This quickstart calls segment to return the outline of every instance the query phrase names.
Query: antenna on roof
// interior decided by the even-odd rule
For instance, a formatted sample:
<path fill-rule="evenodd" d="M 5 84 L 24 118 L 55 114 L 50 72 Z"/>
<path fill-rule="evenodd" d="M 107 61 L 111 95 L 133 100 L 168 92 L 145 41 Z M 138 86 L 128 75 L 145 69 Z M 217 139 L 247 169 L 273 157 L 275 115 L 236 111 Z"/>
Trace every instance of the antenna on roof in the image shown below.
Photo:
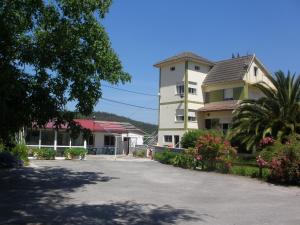
<path fill-rule="evenodd" d="M 237 54 L 237 58 L 240 58 L 239 51 Z"/>
<path fill-rule="evenodd" d="M 232 55 L 232 59 L 236 57 L 235 56 L 233 52 Z"/>

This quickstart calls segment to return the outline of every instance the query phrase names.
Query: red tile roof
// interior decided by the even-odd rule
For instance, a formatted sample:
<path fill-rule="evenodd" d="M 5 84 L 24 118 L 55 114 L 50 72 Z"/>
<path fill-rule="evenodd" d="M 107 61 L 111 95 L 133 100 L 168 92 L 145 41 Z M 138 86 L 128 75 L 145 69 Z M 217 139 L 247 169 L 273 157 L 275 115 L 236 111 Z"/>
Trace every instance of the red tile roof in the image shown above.
<path fill-rule="evenodd" d="M 237 106 L 239 101 L 237 100 L 228 100 L 230 101 L 225 101 L 217 102 L 207 103 L 203 105 L 205 106 L 199 109 L 197 110 L 201 112 L 216 111 L 226 111 L 235 109 Z"/>
<path fill-rule="evenodd" d="M 83 128 L 91 130 L 93 132 L 97 132 L 116 133 L 126 133 L 132 131 L 130 132 L 139 133 L 145 133 L 139 129 L 128 123 L 117 122 L 109 121 L 101 121 L 85 119 L 75 119 L 74 121 Z M 55 127 L 53 121 L 49 121 L 45 126 L 46 129 L 52 129 Z M 67 129 L 69 125 L 65 124 L 62 124 L 60 128 L 63 129 Z"/>

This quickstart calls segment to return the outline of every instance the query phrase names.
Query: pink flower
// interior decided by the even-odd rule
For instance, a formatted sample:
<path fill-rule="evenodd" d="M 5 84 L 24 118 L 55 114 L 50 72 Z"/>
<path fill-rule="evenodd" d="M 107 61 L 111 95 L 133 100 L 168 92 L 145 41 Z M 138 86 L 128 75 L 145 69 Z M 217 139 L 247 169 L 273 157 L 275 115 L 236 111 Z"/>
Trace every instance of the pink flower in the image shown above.
<path fill-rule="evenodd" d="M 258 159 L 256 160 L 259 166 L 262 167 L 268 164 L 267 163 L 260 155 L 256 158 Z"/>
<path fill-rule="evenodd" d="M 274 143 L 274 139 L 271 137 L 267 137 L 263 138 L 260 142 L 260 145 L 263 146 Z"/>
<path fill-rule="evenodd" d="M 196 157 L 195 157 L 197 161 L 198 161 L 202 160 L 202 156 L 200 155 L 196 155 Z"/>

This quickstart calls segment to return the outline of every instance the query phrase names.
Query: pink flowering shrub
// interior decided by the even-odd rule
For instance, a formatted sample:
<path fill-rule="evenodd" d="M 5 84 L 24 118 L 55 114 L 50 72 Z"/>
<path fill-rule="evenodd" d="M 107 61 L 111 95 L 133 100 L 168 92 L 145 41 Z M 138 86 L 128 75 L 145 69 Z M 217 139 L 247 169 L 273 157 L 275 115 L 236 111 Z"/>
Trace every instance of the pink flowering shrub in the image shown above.
<path fill-rule="evenodd" d="M 273 157 L 270 163 L 270 172 L 269 180 L 277 183 L 292 184 L 300 185 L 300 147 L 299 143 L 295 143 L 291 142 L 290 144 L 286 144 L 282 145 L 282 149 L 278 152 L 277 156 Z"/>
<path fill-rule="evenodd" d="M 228 172 L 231 166 L 232 159 L 235 158 L 236 154 L 236 150 L 230 145 L 230 143 L 221 136 L 219 136 L 211 134 L 206 134 L 204 135 L 199 137 L 198 142 L 197 140 L 195 155 L 196 160 L 200 160 L 202 164 L 202 168 L 205 170 L 220 170 L 224 172 Z"/>
<path fill-rule="evenodd" d="M 263 147 L 267 146 L 268 145 L 272 145 L 274 143 L 274 139 L 271 137 L 267 137 L 263 138 L 260 142 L 260 146 Z"/>

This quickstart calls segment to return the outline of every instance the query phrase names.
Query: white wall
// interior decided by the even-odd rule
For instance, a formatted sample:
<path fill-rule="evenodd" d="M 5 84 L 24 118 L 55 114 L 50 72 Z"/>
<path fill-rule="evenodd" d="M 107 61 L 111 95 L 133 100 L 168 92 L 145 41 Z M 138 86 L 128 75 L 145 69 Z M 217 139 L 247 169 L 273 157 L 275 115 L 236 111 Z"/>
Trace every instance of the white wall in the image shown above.
<path fill-rule="evenodd" d="M 184 122 L 176 122 L 175 120 L 176 114 L 176 110 L 179 109 L 184 109 L 184 104 L 183 102 L 181 103 L 170 104 L 164 105 L 160 105 L 160 119 L 159 128 L 183 128 L 184 126 Z"/>
<path fill-rule="evenodd" d="M 135 147 L 135 145 L 143 145 L 143 138 L 144 136 L 139 134 L 131 133 L 126 134 L 128 133 L 124 134 L 122 134 L 122 140 L 124 140 L 124 137 L 129 137 L 130 139 L 130 147 Z"/>
<path fill-rule="evenodd" d="M 264 96 L 264 94 L 258 89 L 250 85 L 249 86 L 248 90 L 249 92 L 249 99 L 256 99 L 256 100 Z"/>
<path fill-rule="evenodd" d="M 202 103 L 204 102 L 204 98 L 202 88 L 202 84 L 206 76 L 209 71 L 209 67 L 206 65 L 192 62 L 188 62 L 188 81 L 196 82 L 197 84 L 197 93 L 196 95 L 190 94 L 188 96 L 188 100 L 193 101 L 202 102 Z M 195 66 L 199 66 L 201 70 L 197 71 L 195 70 Z"/>
<path fill-rule="evenodd" d="M 174 135 L 179 135 L 179 138 L 181 142 L 181 139 L 185 131 L 182 130 L 178 131 L 175 130 L 163 131 L 160 130 L 158 133 L 158 144 L 161 146 L 166 146 L 170 145 L 174 146 Z M 172 143 L 166 142 L 164 142 L 164 135 L 172 135 Z"/>
<path fill-rule="evenodd" d="M 184 82 L 185 66 L 185 62 L 179 62 L 181 63 L 176 63 L 162 67 L 161 69 L 160 92 L 160 101 L 161 103 L 165 102 L 178 101 L 183 100 L 180 96 L 176 94 L 176 87 L 177 83 Z M 170 70 L 170 67 L 175 67 L 175 70 L 173 71 Z"/>
<path fill-rule="evenodd" d="M 267 75 L 266 74 L 265 70 L 261 67 L 259 63 L 255 62 L 257 61 L 255 59 L 250 66 L 250 67 L 248 71 L 244 77 L 244 80 L 249 83 L 252 84 L 263 81 L 272 87 L 274 87 L 273 86 L 270 81 Z M 257 67 L 257 74 L 255 77 L 254 72 L 254 67 Z"/>
<path fill-rule="evenodd" d="M 133 147 L 137 144 L 138 145 L 142 145 L 143 143 L 143 138 L 144 136 L 140 134 L 130 133 L 123 133 L 125 134 L 121 134 L 122 140 L 123 142 L 124 137 L 129 137 L 131 138 L 131 142 L 130 146 Z M 104 136 L 107 135 L 111 135 L 115 136 L 115 134 L 106 133 L 102 133 L 97 132 L 93 133 L 95 137 L 94 145 L 96 148 L 100 148 L 104 147 Z"/>

